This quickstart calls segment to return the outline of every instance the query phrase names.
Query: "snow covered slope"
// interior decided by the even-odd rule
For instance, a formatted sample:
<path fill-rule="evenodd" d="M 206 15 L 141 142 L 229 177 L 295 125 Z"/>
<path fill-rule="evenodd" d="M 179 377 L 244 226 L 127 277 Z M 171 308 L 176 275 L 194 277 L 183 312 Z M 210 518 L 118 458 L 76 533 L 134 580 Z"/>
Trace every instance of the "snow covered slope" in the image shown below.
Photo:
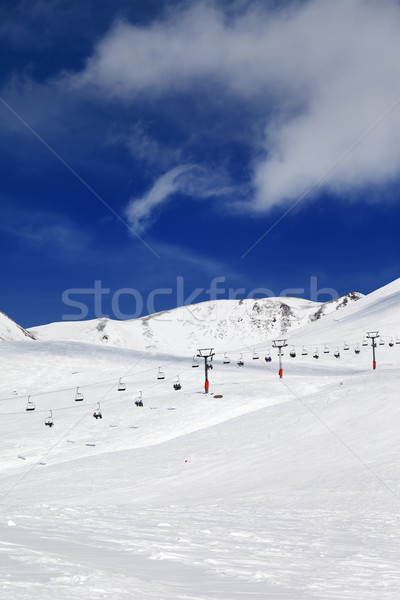
<path fill-rule="evenodd" d="M 358 302 L 349 304 L 338 312 L 333 312 L 322 319 L 312 324 L 304 330 L 300 330 L 287 337 L 292 344 L 303 342 L 311 344 L 322 345 L 326 343 L 331 345 L 340 344 L 346 341 L 350 343 L 360 343 L 368 331 L 378 331 L 385 342 L 396 341 L 396 337 L 400 337 L 400 278 L 362 298 Z"/>
<path fill-rule="evenodd" d="M 146 317 L 128 321 L 118 321 L 107 319 L 98 319 L 90 321 L 52 323 L 44 326 L 36 327 L 30 330 L 40 340 L 67 340 L 100 344 L 110 346 L 150 351 L 177 352 L 191 352 L 197 348 L 210 345 L 221 351 L 234 347 L 256 344 L 272 337 L 278 337 L 349 305 L 361 298 L 362 294 L 352 293 L 341 298 L 325 303 L 318 303 L 298 298 L 276 298 L 236 300 L 219 300 L 200 303 L 154 314 Z"/>
<path fill-rule="evenodd" d="M 12 341 L 24 340 L 31 339 L 29 340 L 35 339 L 33 334 L 27 331 L 20 326 L 7 316 L 7 315 L 0 311 L 0 340 L 5 341 L 5 340 Z"/>
<path fill-rule="evenodd" d="M 234 346 L 223 346 L 233 360 L 226 366 L 217 354 L 210 376 L 210 395 L 203 395 L 203 368 L 192 368 L 192 350 L 177 355 L 67 341 L 7 342 L 0 344 L 1 377 L 0 385 L 0 598 L 16 600 L 82 599 L 155 600 L 396 600 L 400 597 L 400 457 L 399 430 L 400 344 L 378 346 L 378 370 L 371 370 L 371 347 L 354 354 L 354 345 L 372 325 L 388 336 L 398 331 L 400 281 L 293 331 L 297 343 L 321 339 L 342 343 L 347 337 L 352 349 L 336 359 L 331 352 L 315 360 L 310 353 L 291 358 L 285 350 L 283 379 L 279 379 L 276 351 L 271 349 L 272 361 L 252 360 L 252 348 L 243 350 L 244 367 L 236 365 L 237 337 L 231 336 Z M 36 405 L 34 411 L 26 411 L 28 394 Z M 84 401 L 74 401 L 77 386 L 84 395 Z M 172 387 L 178 375 L 183 388 L 177 392 Z M 100 407 L 103 419 L 93 419 L 93 410 Z M 52 410 L 54 427 L 43 425 Z M 133 402 L 142 392 L 143 408 Z M 117 391 L 120 376 L 127 390 Z M 159 365 L 166 379 L 157 379 Z"/>

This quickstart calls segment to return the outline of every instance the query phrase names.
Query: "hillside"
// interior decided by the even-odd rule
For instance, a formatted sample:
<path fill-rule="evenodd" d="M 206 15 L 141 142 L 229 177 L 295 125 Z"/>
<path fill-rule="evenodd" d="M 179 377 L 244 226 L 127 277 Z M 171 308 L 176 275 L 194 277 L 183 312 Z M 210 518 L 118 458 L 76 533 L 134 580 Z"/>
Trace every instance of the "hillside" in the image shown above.
<path fill-rule="evenodd" d="M 9 341 L 30 340 L 35 339 L 34 335 L 26 330 L 16 323 L 11 319 L 4 313 L 0 311 L 0 341 Z"/>
<path fill-rule="evenodd" d="M 168 352 L 190 352 L 199 347 L 211 345 L 219 351 L 224 351 L 230 347 L 238 347 L 260 343 L 272 337 L 279 337 L 350 305 L 361 298 L 361 294 L 353 293 L 326 303 L 318 303 L 298 298 L 275 298 L 235 300 L 215 300 L 182 307 L 129 321 L 117 321 L 109 319 L 97 319 L 89 321 L 55 323 L 29 329 L 37 338 L 43 340 L 65 340 L 92 343 L 123 348 L 133 348 L 138 350 Z"/>

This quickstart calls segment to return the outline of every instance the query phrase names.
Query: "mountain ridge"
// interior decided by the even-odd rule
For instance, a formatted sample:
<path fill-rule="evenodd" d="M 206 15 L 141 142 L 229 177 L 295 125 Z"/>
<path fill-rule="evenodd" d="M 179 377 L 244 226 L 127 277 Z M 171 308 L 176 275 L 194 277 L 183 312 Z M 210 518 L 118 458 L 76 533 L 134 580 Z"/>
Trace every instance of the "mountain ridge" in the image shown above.
<path fill-rule="evenodd" d="M 25 329 L 5 314 L 4 312 L 0 311 L 0 341 L 16 341 L 29 339 L 34 340 L 35 338 L 34 334 Z"/>
<path fill-rule="evenodd" d="M 267 338 L 281 336 L 316 321 L 334 311 L 339 310 L 362 298 L 362 294 L 352 292 L 339 298 L 323 303 L 292 297 L 230 300 L 220 299 L 175 308 L 127 321 L 117 321 L 107 317 L 85 321 L 75 321 L 61 322 L 30 328 L 30 332 L 39 340 L 66 340 L 92 343 L 114 347 L 138 349 L 146 351 L 188 351 L 198 347 L 212 345 L 220 350 L 229 345 L 242 346 L 247 343 L 260 343 Z"/>

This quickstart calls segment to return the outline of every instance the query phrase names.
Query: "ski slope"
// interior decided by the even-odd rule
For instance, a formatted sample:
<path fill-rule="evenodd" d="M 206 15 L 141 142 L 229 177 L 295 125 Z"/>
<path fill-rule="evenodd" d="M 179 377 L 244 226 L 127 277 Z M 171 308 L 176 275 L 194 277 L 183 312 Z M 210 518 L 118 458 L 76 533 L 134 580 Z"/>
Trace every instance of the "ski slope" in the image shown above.
<path fill-rule="evenodd" d="M 399 426 L 400 344 L 377 346 L 378 370 L 371 370 L 372 348 L 361 346 L 360 355 L 353 351 L 369 329 L 380 329 L 386 342 L 400 333 L 400 280 L 291 333 L 288 341 L 298 348 L 318 344 L 321 348 L 320 359 L 314 360 L 311 352 L 291 358 L 285 348 L 283 379 L 279 379 L 277 357 L 269 339 L 260 347 L 260 359 L 252 360 L 254 344 L 227 345 L 214 357 L 209 396 L 203 394 L 204 368 L 191 368 L 195 347 L 188 352 L 155 352 L 68 341 L 4 342 L 0 347 L 2 374 L 0 385 L 0 598 L 21 600 L 126 598 L 166 600 L 343 599 L 396 599 L 400 597 L 400 459 Z M 342 347 L 346 339 L 351 347 L 338 358 L 322 352 L 324 343 Z M 51 429 L 42 424 L 51 410 L 55 423 Z M 25 412 L 28 394 L 35 403 L 36 411 Z M 265 363 L 261 350 L 271 350 L 272 362 Z M 74 401 L 77 386 L 84 395 L 83 403 Z M 99 402 L 103 419 L 91 417 Z M 136 407 L 134 402 L 141 390 L 144 407 Z M 177 392 L 172 387 L 178 375 L 183 388 Z M 228 365 L 221 364 L 225 350 L 232 360 Z M 126 391 L 118 392 L 119 377 L 126 383 Z M 165 373 L 165 380 L 156 379 L 159 365 Z M 239 368 L 235 362 L 242 353 L 245 365 Z"/>

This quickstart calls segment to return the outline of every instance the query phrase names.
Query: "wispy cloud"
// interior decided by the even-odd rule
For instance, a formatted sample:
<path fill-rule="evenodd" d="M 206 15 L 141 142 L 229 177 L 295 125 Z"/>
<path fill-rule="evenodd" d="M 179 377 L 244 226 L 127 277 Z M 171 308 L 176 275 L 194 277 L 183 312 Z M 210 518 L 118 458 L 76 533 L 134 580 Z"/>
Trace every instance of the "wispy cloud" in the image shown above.
<path fill-rule="evenodd" d="M 160 207 L 173 199 L 174 195 L 183 194 L 192 198 L 200 198 L 205 199 L 214 196 L 222 196 L 230 192 L 231 188 L 222 181 L 221 175 L 217 174 L 213 174 L 204 168 L 194 165 L 188 164 L 178 166 L 170 170 L 158 178 L 152 187 L 146 194 L 139 198 L 133 198 L 130 200 L 126 210 L 126 214 L 129 221 L 135 229 L 142 231 L 150 224 L 155 212 L 160 210 Z"/>
<path fill-rule="evenodd" d="M 182 149 L 172 143 L 168 144 L 160 141 L 154 136 L 147 132 L 144 124 L 139 121 L 127 128 L 126 122 L 120 126 L 120 131 L 115 131 L 109 136 L 108 143 L 111 145 L 121 145 L 127 148 L 135 160 L 140 161 L 145 165 L 152 169 L 156 168 L 160 170 L 168 170 L 171 166 L 181 162 Z"/>
<path fill-rule="evenodd" d="M 0 231 L 4 234 L 18 238 L 26 245 L 32 248 L 42 248 L 57 252 L 71 259 L 80 258 L 89 251 L 92 240 L 91 236 L 69 218 L 48 212 L 14 208 L 11 210 L 8 201 L 2 198 L 0 213 Z"/>
<path fill-rule="evenodd" d="M 369 0 L 354 0 L 350 2 L 332 2 L 328 0 L 312 0 L 308 2 L 288 4 L 284 10 L 273 9 L 269 3 L 250 2 L 247 10 L 228 15 L 218 3 L 198 2 L 187 8 L 170 10 L 160 19 L 142 27 L 119 20 L 96 47 L 82 72 L 69 77 L 69 84 L 75 91 L 100 93 L 104 97 L 126 102 L 141 97 L 160 98 L 167 95 L 197 91 L 208 102 L 207 95 L 225 95 L 228 99 L 234 97 L 264 113 L 263 145 L 253 147 L 253 200 L 245 206 L 259 212 L 299 197 L 400 97 L 400 5 L 394 0 L 387 0 L 384 4 Z M 392 181 L 400 172 L 400 128 L 393 124 L 399 120 L 398 111 L 392 111 L 329 175 L 321 184 L 343 194 L 362 186 Z M 150 211 L 179 188 L 179 180 L 191 171 L 186 167 L 178 167 L 158 180 L 149 194 L 131 205 L 132 219 L 143 223 Z"/>

